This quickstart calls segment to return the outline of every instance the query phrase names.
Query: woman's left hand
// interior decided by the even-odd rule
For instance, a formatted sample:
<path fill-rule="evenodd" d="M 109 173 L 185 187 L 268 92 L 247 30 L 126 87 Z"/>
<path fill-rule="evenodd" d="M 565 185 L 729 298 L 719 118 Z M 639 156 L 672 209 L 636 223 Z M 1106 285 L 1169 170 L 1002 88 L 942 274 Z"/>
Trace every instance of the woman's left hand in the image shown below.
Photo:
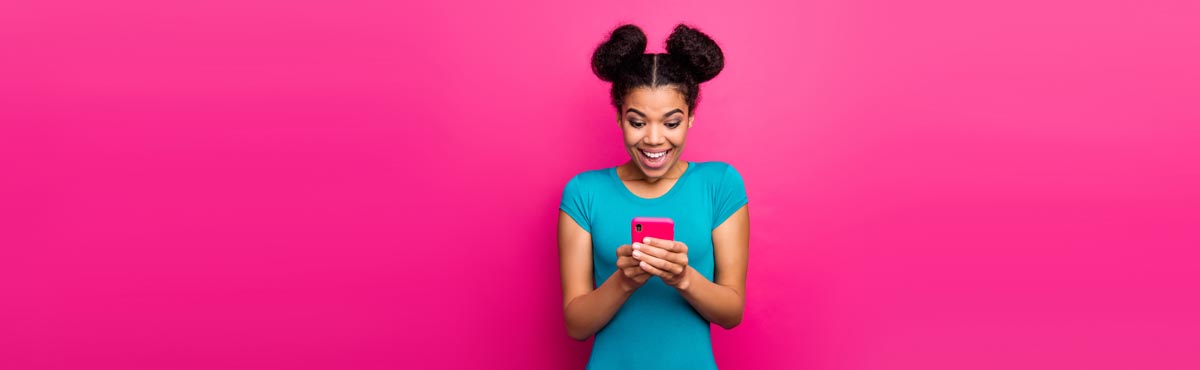
<path fill-rule="evenodd" d="M 680 290 L 686 290 L 689 286 L 689 270 L 687 252 L 687 246 L 682 242 L 645 237 L 642 243 L 633 243 L 633 257 L 641 262 L 640 267 L 648 273 L 659 277 L 667 284 Z"/>

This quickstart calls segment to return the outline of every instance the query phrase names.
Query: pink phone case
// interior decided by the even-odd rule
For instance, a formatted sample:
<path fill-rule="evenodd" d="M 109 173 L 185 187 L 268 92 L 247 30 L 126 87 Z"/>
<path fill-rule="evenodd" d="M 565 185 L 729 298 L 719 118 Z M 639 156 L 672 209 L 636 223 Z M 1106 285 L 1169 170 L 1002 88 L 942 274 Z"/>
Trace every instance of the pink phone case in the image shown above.
<path fill-rule="evenodd" d="M 641 243 L 645 237 L 649 236 L 654 238 L 666 240 L 674 240 L 673 232 L 674 226 L 673 220 L 669 218 L 645 217 L 634 217 L 631 223 L 631 242 L 636 242 Z"/>

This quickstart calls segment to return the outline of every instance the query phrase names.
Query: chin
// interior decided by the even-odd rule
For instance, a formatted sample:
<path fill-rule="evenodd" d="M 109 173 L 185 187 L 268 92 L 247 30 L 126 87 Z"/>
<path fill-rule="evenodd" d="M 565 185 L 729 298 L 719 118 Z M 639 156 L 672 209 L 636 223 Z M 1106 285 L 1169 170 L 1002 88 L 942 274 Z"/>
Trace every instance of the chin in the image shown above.
<path fill-rule="evenodd" d="M 675 163 L 674 161 L 666 163 L 660 168 L 649 168 L 639 161 L 638 166 L 643 172 L 647 177 L 655 178 L 659 178 L 665 176 L 673 166 Z"/>

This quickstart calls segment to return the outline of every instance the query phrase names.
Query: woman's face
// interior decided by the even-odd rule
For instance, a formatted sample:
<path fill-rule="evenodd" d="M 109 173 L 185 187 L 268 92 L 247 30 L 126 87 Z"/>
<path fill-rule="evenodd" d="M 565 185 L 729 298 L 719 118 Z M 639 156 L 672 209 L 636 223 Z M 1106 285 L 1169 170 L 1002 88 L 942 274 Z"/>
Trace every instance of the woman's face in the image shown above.
<path fill-rule="evenodd" d="M 679 159 L 685 142 L 687 130 L 691 127 L 693 118 L 688 110 L 683 95 L 669 85 L 655 88 L 644 87 L 632 89 L 626 96 L 619 120 L 627 150 L 633 160 L 649 180 L 656 180 L 665 175 Z"/>

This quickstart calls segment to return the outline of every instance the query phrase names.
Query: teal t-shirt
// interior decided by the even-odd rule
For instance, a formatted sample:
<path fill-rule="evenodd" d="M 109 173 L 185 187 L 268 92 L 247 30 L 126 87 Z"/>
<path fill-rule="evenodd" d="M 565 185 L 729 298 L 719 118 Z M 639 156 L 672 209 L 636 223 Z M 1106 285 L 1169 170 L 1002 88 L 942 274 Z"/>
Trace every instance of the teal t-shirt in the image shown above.
<path fill-rule="evenodd" d="M 714 277 L 714 262 L 712 231 L 748 202 L 742 177 L 732 166 L 722 162 L 690 162 L 686 170 L 667 193 L 657 198 L 642 198 L 632 193 L 617 176 L 615 167 L 583 172 L 572 178 L 565 186 L 560 208 L 592 236 L 594 282 L 597 287 L 616 271 L 616 248 L 631 243 L 630 223 L 634 217 L 669 217 L 675 222 L 674 239 L 687 244 L 689 265 L 711 281 Z M 642 368 L 665 369 L 716 369 L 711 344 L 710 325 L 674 288 L 667 285 L 658 277 L 651 277 L 645 284 L 633 293 L 603 329 L 596 333 L 587 369 L 623 369 Z"/>

